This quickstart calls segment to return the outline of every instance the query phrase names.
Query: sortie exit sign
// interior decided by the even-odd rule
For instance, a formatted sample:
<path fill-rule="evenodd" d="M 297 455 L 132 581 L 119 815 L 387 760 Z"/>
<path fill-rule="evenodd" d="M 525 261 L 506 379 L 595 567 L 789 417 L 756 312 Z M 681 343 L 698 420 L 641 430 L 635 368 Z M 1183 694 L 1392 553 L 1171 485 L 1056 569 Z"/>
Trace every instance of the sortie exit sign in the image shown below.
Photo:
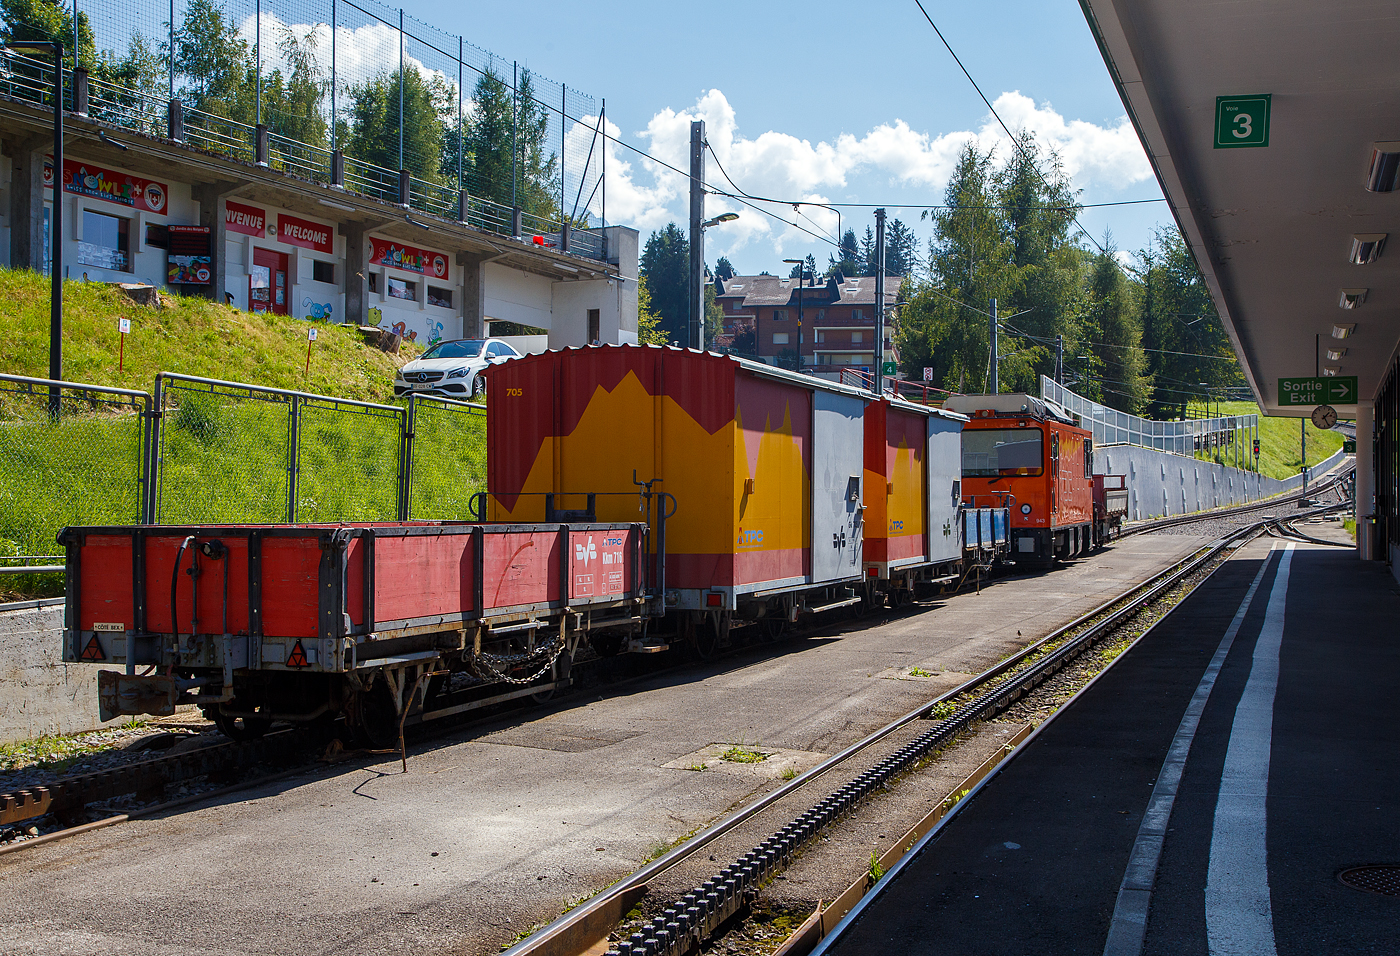
<path fill-rule="evenodd" d="M 1279 378 L 1278 383 L 1278 403 L 1284 406 L 1315 406 L 1323 404 L 1351 405 L 1357 403 L 1358 389 L 1357 376 L 1338 376 L 1331 377 Z"/>

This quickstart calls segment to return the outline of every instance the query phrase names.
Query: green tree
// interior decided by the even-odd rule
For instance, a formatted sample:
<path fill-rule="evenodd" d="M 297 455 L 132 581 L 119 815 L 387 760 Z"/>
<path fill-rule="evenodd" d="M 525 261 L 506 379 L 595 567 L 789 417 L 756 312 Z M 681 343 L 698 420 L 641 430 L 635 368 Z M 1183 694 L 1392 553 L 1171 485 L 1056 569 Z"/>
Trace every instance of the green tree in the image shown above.
<path fill-rule="evenodd" d="M 1009 272 L 1007 293 L 999 302 L 999 315 L 1016 317 L 1013 325 L 1026 336 L 1009 340 L 1008 359 L 1000 366 L 999 377 L 1010 390 L 1038 394 L 1040 375 L 1054 375 L 1055 337 L 1063 334 L 1067 350 L 1079 350 L 1085 337 L 1079 325 L 1082 310 L 1079 302 L 1086 278 L 1085 251 L 1071 239 L 1079 204 L 1056 153 L 1043 154 L 1029 132 L 1018 136 L 1019 146 L 994 176 L 992 197 L 1006 242 Z"/>
<path fill-rule="evenodd" d="M 250 51 L 248 43 L 240 37 L 233 22 L 226 18 L 223 6 L 214 0 L 189 0 L 184 19 L 175 37 L 174 62 L 176 74 L 184 78 L 180 91 L 182 99 L 189 105 L 203 112 L 233 118 L 231 112 L 241 95 L 240 88 L 246 76 Z"/>
<path fill-rule="evenodd" d="M 875 237 L 872 227 L 867 226 L 864 235 L 861 240 L 858 259 L 860 276 L 872 276 L 876 274 L 877 268 L 877 262 Z"/>
<path fill-rule="evenodd" d="M 521 74 L 516 100 L 519 158 L 517 177 L 516 204 L 524 211 L 543 218 L 559 219 L 560 169 L 557 152 L 548 148 L 550 110 L 535 98 L 532 73 L 525 69 Z"/>
<path fill-rule="evenodd" d="M 727 281 L 735 276 L 735 270 L 727 257 L 721 256 L 716 263 L 714 270 L 714 274 L 719 280 Z"/>
<path fill-rule="evenodd" d="M 1096 382 L 1091 378 L 1078 385 L 1076 390 L 1111 407 L 1134 414 L 1144 410 L 1152 389 L 1145 356 L 1141 348 L 1142 331 L 1138 315 L 1137 290 L 1125 275 L 1116 258 L 1111 237 L 1107 237 L 1102 252 L 1093 257 L 1084 298 L 1085 303 L 1082 330 L 1087 339 L 1094 369 L 1100 373 Z"/>
<path fill-rule="evenodd" d="M 933 222 L 934 234 L 930 242 L 930 278 L 909 283 L 908 299 L 902 309 L 895 339 L 904 373 L 911 378 L 920 377 L 922 367 L 934 368 L 934 384 L 957 392 L 984 391 L 988 380 L 989 330 L 986 314 L 990 298 L 1005 296 L 1009 286 L 1009 245 L 992 208 L 992 156 L 968 144 L 961 153 L 945 194 L 945 207 L 923 214 Z"/>
<path fill-rule="evenodd" d="M 74 62 L 73 39 L 73 16 L 63 3 L 56 3 L 49 0 L 0 0 L 0 36 L 6 43 L 20 40 L 58 42 L 64 46 L 65 60 L 71 68 Z M 88 15 L 80 12 L 78 16 L 78 65 L 93 67 L 97 60 L 97 51 Z M 49 62 L 52 58 L 41 52 L 22 51 L 22 55 Z"/>
<path fill-rule="evenodd" d="M 843 276 L 851 277 L 860 275 L 862 271 L 860 261 L 860 250 L 854 230 L 848 228 L 842 235 L 838 248 L 840 255 L 839 259 L 834 256 L 829 256 L 828 277 L 839 270 Z"/>
<path fill-rule="evenodd" d="M 478 79 L 472 98 L 473 108 L 464 133 L 464 165 L 471 171 L 469 190 L 502 205 L 517 204 L 523 211 L 542 218 L 560 219 L 559 200 L 560 167 L 557 154 L 548 143 L 550 111 L 536 99 L 531 71 L 521 71 L 518 88 L 513 94 L 508 81 L 490 69 Z M 444 139 L 446 156 L 452 157 L 448 168 L 455 169 L 456 153 L 455 130 L 449 129 Z"/>
<path fill-rule="evenodd" d="M 638 342 L 644 345 L 668 345 L 667 335 L 660 329 L 660 317 L 652 310 L 651 299 L 646 277 L 641 276 L 638 283 Z"/>
<path fill-rule="evenodd" d="M 388 169 L 405 168 L 420 178 L 434 182 L 441 181 L 441 162 L 445 115 L 450 107 L 453 92 L 438 75 L 428 80 L 416 67 L 403 70 L 403 146 L 401 167 L 399 142 L 400 120 L 399 71 L 382 72 L 375 77 L 350 89 L 350 125 L 345 151 L 354 158 Z"/>
<path fill-rule="evenodd" d="M 897 276 L 906 277 L 912 274 L 917 253 L 915 236 L 913 230 L 896 217 L 887 225 L 885 239 L 885 272 L 887 276 Z M 871 261 L 869 275 L 877 274 L 876 263 Z"/>
<path fill-rule="evenodd" d="M 1176 417 L 1184 413 L 1187 402 L 1204 394 L 1244 388 L 1246 383 L 1208 288 L 1189 249 L 1176 228 L 1161 228 L 1150 245 L 1138 253 L 1143 339 L 1153 389 L 1148 410 L 1157 417 Z"/>
<path fill-rule="evenodd" d="M 473 193 L 507 206 L 511 205 L 512 163 L 512 96 L 509 84 L 491 68 L 477 80 L 472 97 L 472 111 L 464 129 L 465 151 L 464 165 L 470 172 L 469 188 Z"/>
<path fill-rule="evenodd" d="M 674 344 L 686 343 L 689 317 L 688 299 L 689 243 L 683 231 L 673 221 L 662 230 L 653 232 L 645 244 L 640 261 L 640 273 L 647 281 L 652 306 L 660 319 L 660 327 L 667 340 Z"/>

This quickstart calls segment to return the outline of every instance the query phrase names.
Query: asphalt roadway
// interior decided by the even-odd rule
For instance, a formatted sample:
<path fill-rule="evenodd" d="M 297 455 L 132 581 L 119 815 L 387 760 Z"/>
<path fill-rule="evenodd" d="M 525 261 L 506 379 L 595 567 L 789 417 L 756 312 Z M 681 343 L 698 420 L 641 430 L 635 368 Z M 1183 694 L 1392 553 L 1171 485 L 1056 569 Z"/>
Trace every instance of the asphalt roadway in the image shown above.
<path fill-rule="evenodd" d="M 0 949 L 6 956 L 199 954 L 487 954 L 632 871 L 668 845 L 776 785 L 784 767 L 806 768 L 1195 549 L 1203 538 L 1142 535 L 1052 572 L 1009 579 L 883 620 L 833 625 L 818 635 L 750 648 L 718 661 L 686 666 L 423 741 L 411 750 L 407 775 L 396 761 L 342 763 L 156 818 L 138 820 L 0 858 Z M 761 765 L 726 764 L 713 759 L 715 744 L 747 744 L 776 754 Z M 915 665 L 938 676 L 908 680 Z M 701 762 L 714 772 L 691 772 Z"/>
<path fill-rule="evenodd" d="M 1393 691 L 1400 668 L 1400 592 L 1382 564 L 1359 564 L 1353 552 L 1262 538 L 1246 547 L 1032 741 L 872 895 L 839 935 L 824 941 L 822 954 L 868 953 L 1146 956 L 1388 954 L 1400 952 L 1400 915 L 1396 899 L 1343 886 L 1339 874 L 1358 865 L 1400 865 L 1400 830 L 1395 821 L 1395 794 L 1400 791 L 1400 700 Z M 1194 697 L 1198 723 L 1184 720 Z"/>

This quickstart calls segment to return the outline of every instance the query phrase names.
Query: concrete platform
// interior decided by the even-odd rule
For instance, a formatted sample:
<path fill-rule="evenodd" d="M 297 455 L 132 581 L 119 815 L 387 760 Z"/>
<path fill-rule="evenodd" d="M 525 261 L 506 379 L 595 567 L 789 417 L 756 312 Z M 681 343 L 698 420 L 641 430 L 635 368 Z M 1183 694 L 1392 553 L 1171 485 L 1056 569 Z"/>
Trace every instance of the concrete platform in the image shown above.
<path fill-rule="evenodd" d="M 1246 547 L 1041 733 L 950 820 L 888 876 L 817 950 L 824 953 L 1051 954 L 1355 954 L 1400 952 L 1400 898 L 1362 892 L 1339 882 L 1341 871 L 1365 864 L 1400 865 L 1396 794 L 1400 794 L 1400 595 L 1383 565 L 1358 562 L 1353 552 L 1263 539 Z"/>
<path fill-rule="evenodd" d="M 674 841 L 781 783 L 781 761 L 753 773 L 690 769 L 713 744 L 737 744 L 790 755 L 798 767 L 844 748 L 887 722 L 1195 550 L 1201 538 L 1141 535 L 1048 573 L 1002 578 L 989 587 L 877 618 L 834 625 L 806 638 L 750 647 L 723 659 L 676 668 L 421 740 L 411 748 L 407 775 L 394 757 L 362 757 L 186 809 L 0 857 L 0 886 L 14 905 L 0 908 L 0 954 L 55 956 L 66 954 L 281 956 L 288 953 L 333 953 L 338 956 L 420 953 L 488 954 L 633 870 Z M 913 666 L 935 676 L 911 678 Z"/>

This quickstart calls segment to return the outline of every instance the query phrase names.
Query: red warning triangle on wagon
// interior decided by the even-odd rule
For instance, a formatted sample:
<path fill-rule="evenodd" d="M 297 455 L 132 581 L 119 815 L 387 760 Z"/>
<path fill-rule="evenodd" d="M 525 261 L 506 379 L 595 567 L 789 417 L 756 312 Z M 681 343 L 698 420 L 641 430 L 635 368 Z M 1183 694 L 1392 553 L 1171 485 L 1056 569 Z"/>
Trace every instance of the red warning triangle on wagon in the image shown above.
<path fill-rule="evenodd" d="M 106 658 L 100 643 L 95 634 L 90 639 L 80 657 L 80 660 L 89 661 L 105 661 Z"/>
<path fill-rule="evenodd" d="M 300 639 L 294 645 L 292 650 L 287 659 L 286 666 L 297 668 L 310 666 Z"/>

